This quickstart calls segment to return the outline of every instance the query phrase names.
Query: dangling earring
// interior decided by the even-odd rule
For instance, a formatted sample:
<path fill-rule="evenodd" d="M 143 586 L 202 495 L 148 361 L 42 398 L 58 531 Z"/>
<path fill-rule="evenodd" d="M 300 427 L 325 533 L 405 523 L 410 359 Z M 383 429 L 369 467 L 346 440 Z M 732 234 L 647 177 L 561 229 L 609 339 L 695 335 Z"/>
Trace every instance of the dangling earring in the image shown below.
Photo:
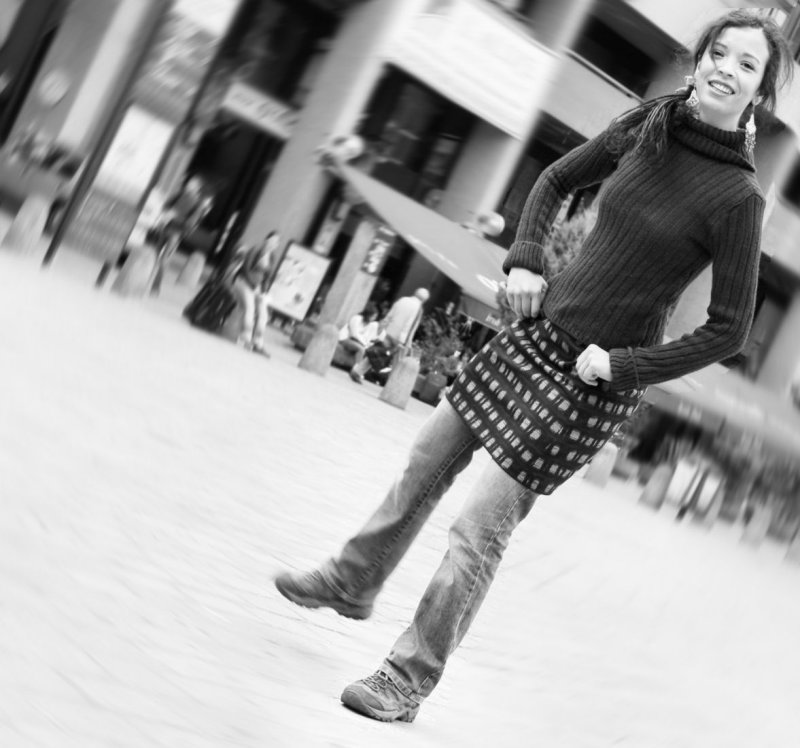
<path fill-rule="evenodd" d="M 745 137 L 744 142 L 745 150 L 750 154 L 752 154 L 754 150 L 756 142 L 756 124 L 754 114 L 754 105 L 749 118 L 745 125 Z"/>
<path fill-rule="evenodd" d="M 695 114 L 697 114 L 699 103 L 699 99 L 696 90 L 696 82 L 694 76 L 685 76 L 684 80 L 685 82 L 685 88 L 691 90 L 686 102 L 687 107 Z"/>

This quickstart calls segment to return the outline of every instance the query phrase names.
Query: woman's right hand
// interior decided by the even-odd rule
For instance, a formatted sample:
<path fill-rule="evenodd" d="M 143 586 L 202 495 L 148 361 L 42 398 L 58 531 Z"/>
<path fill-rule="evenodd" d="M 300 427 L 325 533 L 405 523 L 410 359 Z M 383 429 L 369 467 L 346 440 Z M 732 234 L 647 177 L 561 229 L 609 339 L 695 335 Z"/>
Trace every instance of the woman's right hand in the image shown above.
<path fill-rule="evenodd" d="M 506 284 L 506 294 L 508 302 L 514 312 L 521 318 L 536 317 L 539 313 L 548 285 L 543 276 L 522 268 L 512 268 L 508 274 L 508 280 Z"/>

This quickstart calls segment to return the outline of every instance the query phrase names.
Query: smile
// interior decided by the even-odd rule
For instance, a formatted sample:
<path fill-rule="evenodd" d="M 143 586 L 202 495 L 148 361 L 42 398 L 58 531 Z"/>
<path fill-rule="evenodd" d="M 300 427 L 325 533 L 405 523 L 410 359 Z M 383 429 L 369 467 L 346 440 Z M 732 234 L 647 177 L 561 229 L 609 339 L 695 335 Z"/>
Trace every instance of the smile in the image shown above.
<path fill-rule="evenodd" d="M 730 95 L 734 94 L 734 90 L 726 84 L 716 81 L 710 81 L 708 85 L 711 88 L 716 91 L 726 95 Z"/>

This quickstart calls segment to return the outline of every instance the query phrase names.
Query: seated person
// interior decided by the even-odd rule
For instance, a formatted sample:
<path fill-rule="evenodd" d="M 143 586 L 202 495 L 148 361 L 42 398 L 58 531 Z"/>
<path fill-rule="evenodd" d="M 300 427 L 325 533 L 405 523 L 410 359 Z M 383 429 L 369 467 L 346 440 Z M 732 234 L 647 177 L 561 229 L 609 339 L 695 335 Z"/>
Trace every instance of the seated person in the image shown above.
<path fill-rule="evenodd" d="M 241 327 L 237 339 L 237 343 L 250 350 L 269 356 L 264 346 L 264 338 L 269 312 L 269 301 L 268 290 L 271 279 L 275 253 L 280 243 L 280 238 L 276 231 L 271 231 L 261 244 L 244 249 L 240 267 L 236 272 L 233 282 L 233 293 L 243 310 Z"/>
<path fill-rule="evenodd" d="M 378 314 L 378 307 L 370 301 L 361 313 L 354 315 L 341 330 L 339 336 L 339 345 L 345 350 L 353 355 L 355 365 L 361 364 L 366 350 L 380 335 L 380 327 L 377 320 Z"/>

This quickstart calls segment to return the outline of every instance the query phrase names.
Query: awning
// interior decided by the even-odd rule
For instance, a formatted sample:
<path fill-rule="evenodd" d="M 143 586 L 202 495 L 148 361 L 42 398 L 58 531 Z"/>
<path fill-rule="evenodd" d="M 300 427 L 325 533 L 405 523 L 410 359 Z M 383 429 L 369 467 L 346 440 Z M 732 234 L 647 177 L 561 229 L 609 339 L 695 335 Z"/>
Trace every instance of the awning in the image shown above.
<path fill-rule="evenodd" d="M 479 322 L 498 330 L 502 324 L 496 297 L 497 286 L 506 279 L 501 267 L 506 253 L 504 249 L 476 235 L 454 222 L 351 167 L 339 164 L 337 171 L 383 220 L 427 260 L 462 288 L 462 311 Z"/>
<path fill-rule="evenodd" d="M 731 433 L 744 435 L 792 459 L 800 460 L 800 415 L 790 401 L 719 365 L 714 365 L 676 380 L 649 387 L 645 399 L 661 409 L 669 412 L 714 434 Z"/>

